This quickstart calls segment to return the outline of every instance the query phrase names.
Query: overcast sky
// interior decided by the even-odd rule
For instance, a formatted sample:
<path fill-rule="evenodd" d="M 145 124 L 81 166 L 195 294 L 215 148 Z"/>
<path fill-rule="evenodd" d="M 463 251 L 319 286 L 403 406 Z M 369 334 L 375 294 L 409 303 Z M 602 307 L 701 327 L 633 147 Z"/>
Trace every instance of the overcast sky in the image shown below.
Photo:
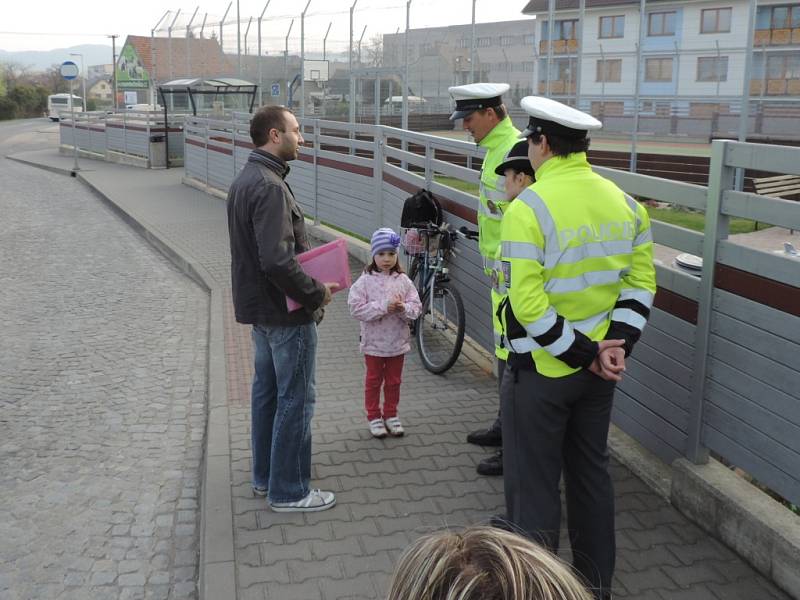
<path fill-rule="evenodd" d="M 86 43 L 111 44 L 106 36 L 113 33 L 120 35 L 119 43 L 129 34 L 148 35 L 168 8 L 173 11 L 161 26 L 161 35 L 166 35 L 170 19 L 180 9 L 171 35 L 183 38 L 189 19 L 198 5 L 181 0 L 174 4 L 160 0 L 130 0 L 123 2 L 88 0 L 75 2 L 4 0 L 0 28 L 0 49 L 9 51 L 30 50 L 47 50 Z M 311 0 L 305 23 L 306 49 L 320 49 L 329 23 L 333 22 L 327 41 L 327 50 L 334 51 L 345 49 L 349 35 L 349 9 L 354 0 Z M 354 36 L 357 41 L 366 25 L 365 42 L 380 33 L 394 33 L 405 28 L 406 0 L 357 0 L 354 21 Z M 300 14 L 308 0 L 271 0 L 263 21 L 262 42 L 265 53 L 282 51 L 291 19 L 296 18 L 290 37 L 290 48 L 300 48 Z M 411 0 L 411 28 L 464 24 L 471 21 L 472 0 Z M 520 13 L 527 0 L 476 0 L 476 22 L 529 19 Z M 192 28 L 196 35 L 207 12 L 206 37 L 212 29 L 218 31 L 218 25 L 230 0 L 200 3 Z M 255 18 L 247 41 L 253 53 L 256 42 L 256 21 L 267 0 L 239 0 L 243 37 L 250 17 Z M 226 48 L 236 50 L 236 0 L 234 0 L 223 29 Z"/>

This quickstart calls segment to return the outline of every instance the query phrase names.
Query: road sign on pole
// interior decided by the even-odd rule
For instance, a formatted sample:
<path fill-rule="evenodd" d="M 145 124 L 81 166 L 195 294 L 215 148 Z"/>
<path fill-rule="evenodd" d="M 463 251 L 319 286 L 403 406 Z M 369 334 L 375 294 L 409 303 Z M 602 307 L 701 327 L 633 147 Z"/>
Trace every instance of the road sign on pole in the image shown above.
<path fill-rule="evenodd" d="M 279 83 L 275 83 L 271 85 L 271 96 L 274 97 L 279 97 L 280 95 L 280 85 Z"/>
<path fill-rule="evenodd" d="M 73 80 L 77 78 L 79 74 L 79 69 L 76 63 L 70 61 L 66 61 L 62 63 L 60 69 L 60 73 L 64 79 L 69 81 Z"/>
<path fill-rule="evenodd" d="M 62 77 L 70 82 L 70 113 L 72 124 L 73 145 L 74 153 L 74 162 L 72 174 L 74 178 L 79 170 L 75 117 L 74 114 L 74 79 L 76 79 L 79 73 L 78 65 L 71 61 L 66 61 L 61 64 L 60 71 Z"/>

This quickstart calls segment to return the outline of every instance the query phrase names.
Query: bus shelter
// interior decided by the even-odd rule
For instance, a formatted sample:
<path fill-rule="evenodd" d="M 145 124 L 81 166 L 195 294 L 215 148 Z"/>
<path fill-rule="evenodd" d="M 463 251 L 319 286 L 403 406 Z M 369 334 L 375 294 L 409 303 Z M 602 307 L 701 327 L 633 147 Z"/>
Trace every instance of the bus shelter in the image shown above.
<path fill-rule="evenodd" d="M 242 79 L 221 77 L 208 79 L 201 78 L 177 79 L 160 85 L 158 91 L 165 114 L 169 112 L 186 114 L 190 112 L 195 116 L 216 112 L 220 112 L 225 109 L 252 113 L 256 97 L 258 85 Z"/>
<path fill-rule="evenodd" d="M 161 84 L 157 89 L 163 107 L 165 128 L 170 113 L 175 114 L 209 115 L 222 114 L 226 110 L 253 113 L 258 85 L 240 78 L 196 78 L 178 79 Z M 165 148 L 167 159 L 167 168 L 169 168 L 169 136 L 165 135 Z"/>

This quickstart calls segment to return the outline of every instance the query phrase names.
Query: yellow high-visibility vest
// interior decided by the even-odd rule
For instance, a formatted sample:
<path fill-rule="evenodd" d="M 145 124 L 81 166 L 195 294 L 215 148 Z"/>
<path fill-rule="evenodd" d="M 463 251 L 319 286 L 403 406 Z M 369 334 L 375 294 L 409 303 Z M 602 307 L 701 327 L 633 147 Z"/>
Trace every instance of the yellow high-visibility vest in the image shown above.
<path fill-rule="evenodd" d="M 648 215 L 643 206 L 620 190 L 614 183 L 593 172 L 583 152 L 550 158 L 536 170 L 536 181 L 509 206 L 502 221 L 501 252 L 508 302 L 501 311 L 504 345 L 515 355 L 522 357 L 529 352 L 538 373 L 550 377 L 563 377 L 588 366 L 597 352 L 597 341 L 604 339 L 611 328 L 625 339 L 627 351 L 644 328 L 656 290 L 652 234 Z"/>

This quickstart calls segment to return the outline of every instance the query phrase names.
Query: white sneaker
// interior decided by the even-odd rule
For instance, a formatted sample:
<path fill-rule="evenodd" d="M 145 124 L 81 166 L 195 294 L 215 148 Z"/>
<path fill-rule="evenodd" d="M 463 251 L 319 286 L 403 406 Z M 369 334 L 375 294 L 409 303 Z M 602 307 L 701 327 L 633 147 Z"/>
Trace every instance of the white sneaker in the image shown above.
<path fill-rule="evenodd" d="M 402 437 L 404 434 L 404 429 L 402 424 L 399 418 L 396 416 L 385 420 L 385 426 L 389 434 L 396 437 Z"/>
<path fill-rule="evenodd" d="M 318 489 L 312 489 L 305 498 L 294 502 L 279 502 L 269 503 L 272 510 L 276 512 L 312 512 L 323 511 L 332 508 L 336 502 L 335 495 L 331 492 L 322 491 Z"/>
<path fill-rule="evenodd" d="M 369 422 L 369 426 L 370 432 L 373 437 L 381 439 L 387 437 L 387 430 L 383 420 L 379 418 L 380 419 L 375 419 Z"/>

